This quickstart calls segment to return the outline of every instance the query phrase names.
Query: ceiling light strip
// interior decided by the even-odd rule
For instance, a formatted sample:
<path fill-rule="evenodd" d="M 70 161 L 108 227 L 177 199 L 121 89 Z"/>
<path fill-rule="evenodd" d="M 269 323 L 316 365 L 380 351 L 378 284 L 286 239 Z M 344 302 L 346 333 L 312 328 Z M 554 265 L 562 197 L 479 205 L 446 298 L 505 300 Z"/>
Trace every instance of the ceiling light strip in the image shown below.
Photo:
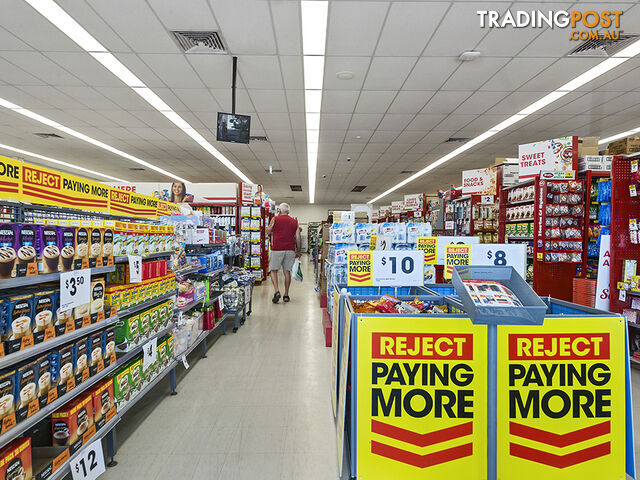
<path fill-rule="evenodd" d="M 37 158 L 44 161 L 76 170 L 95 176 L 104 178 L 112 181 L 126 183 L 131 183 L 125 180 L 99 172 L 62 161 L 49 157 L 4 144 L 0 144 L 0 149 L 8 150 L 17 153 Z"/>
<path fill-rule="evenodd" d="M 470 148 L 480 143 L 521 120 L 545 107 L 574 90 L 597 78 L 630 59 L 634 57 L 640 53 L 640 39 L 608 59 L 601 62 L 587 71 L 540 99 L 504 121 L 478 136 L 470 140 L 457 149 L 432 163 L 416 173 L 366 203 L 371 204 L 392 193 L 407 184 L 459 155 Z M 639 132 L 640 129 L 628 131 L 618 135 L 601 140 L 600 144 L 612 141 L 630 134 Z"/>
<path fill-rule="evenodd" d="M 195 131 L 184 119 L 173 110 L 110 52 L 106 49 L 79 24 L 52 0 L 24 0 L 29 4 L 106 68 L 141 97 L 189 136 L 194 137 L 186 130 Z M 197 141 L 201 146 L 246 183 L 252 183 L 250 179 L 227 158 L 202 137 L 202 141 Z M 179 178 L 170 173 L 173 178 Z M 180 180 L 187 183 L 185 179 Z"/>
<path fill-rule="evenodd" d="M 309 198 L 309 203 L 315 203 L 315 198 L 320 120 L 320 116 L 322 100 L 322 95 L 328 14 L 328 1 L 310 0 L 301 0 L 301 13 L 305 99 L 306 125 L 307 151 Z"/>
<path fill-rule="evenodd" d="M 169 177 L 187 183 L 191 183 L 186 180 L 173 174 L 150 163 L 133 156 L 102 142 L 94 139 L 77 131 L 53 121 L 24 108 L 0 98 L 0 106 L 5 106 L 14 112 L 33 119 L 79 139 L 108 151 L 163 174 Z"/>

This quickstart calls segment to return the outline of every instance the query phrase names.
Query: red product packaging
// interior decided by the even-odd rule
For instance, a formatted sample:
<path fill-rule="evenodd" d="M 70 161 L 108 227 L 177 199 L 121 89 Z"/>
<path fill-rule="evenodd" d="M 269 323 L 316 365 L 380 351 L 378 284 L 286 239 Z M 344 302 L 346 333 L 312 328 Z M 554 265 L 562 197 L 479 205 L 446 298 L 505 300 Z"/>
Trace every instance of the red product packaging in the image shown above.
<path fill-rule="evenodd" d="M 0 451 L 0 480 L 11 480 L 15 479 L 26 480 L 30 480 L 33 478 L 32 467 L 31 438 L 19 438 L 10 443 Z"/>
<path fill-rule="evenodd" d="M 70 446 L 83 439 L 84 434 L 88 432 L 94 426 L 93 403 L 92 395 L 88 394 L 71 401 L 52 414 L 52 430 L 53 444 L 57 446 Z"/>
<path fill-rule="evenodd" d="M 94 422 L 99 429 L 107 422 L 105 416 L 115 405 L 113 382 L 112 378 L 111 378 L 99 383 L 91 392 L 93 404 Z"/>

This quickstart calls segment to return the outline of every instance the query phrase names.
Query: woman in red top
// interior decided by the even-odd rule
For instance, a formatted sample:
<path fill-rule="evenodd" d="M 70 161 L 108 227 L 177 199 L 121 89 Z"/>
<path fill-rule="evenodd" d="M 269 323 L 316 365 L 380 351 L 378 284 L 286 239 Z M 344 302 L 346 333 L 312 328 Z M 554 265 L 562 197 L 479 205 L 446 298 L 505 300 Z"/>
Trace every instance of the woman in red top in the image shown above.
<path fill-rule="evenodd" d="M 279 215 L 274 217 L 267 228 L 267 235 L 272 235 L 270 261 L 270 275 L 275 291 L 272 302 L 277 304 L 281 296 L 278 283 L 278 270 L 282 267 L 285 281 L 285 290 L 283 298 L 284 303 L 290 300 L 289 293 L 289 289 L 291 281 L 291 272 L 295 258 L 299 258 L 301 249 L 301 238 L 297 220 L 289 216 L 290 207 L 287 203 L 283 203 L 278 207 Z"/>

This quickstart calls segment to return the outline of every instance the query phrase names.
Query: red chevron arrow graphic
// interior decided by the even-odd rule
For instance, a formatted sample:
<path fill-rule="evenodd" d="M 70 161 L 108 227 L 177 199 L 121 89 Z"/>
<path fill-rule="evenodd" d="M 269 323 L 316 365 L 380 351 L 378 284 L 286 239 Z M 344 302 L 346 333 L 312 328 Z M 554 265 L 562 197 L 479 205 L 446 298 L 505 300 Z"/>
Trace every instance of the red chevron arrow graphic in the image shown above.
<path fill-rule="evenodd" d="M 473 434 L 473 422 L 468 422 L 463 424 L 434 431 L 422 434 L 395 426 L 386 424 L 376 420 L 372 420 L 371 428 L 373 433 L 378 434 L 418 446 L 423 447 L 443 442 L 457 438 Z"/>
<path fill-rule="evenodd" d="M 350 275 L 352 278 L 361 279 L 370 277 L 372 275 L 369 273 L 365 274 L 361 274 L 351 273 Z"/>
<path fill-rule="evenodd" d="M 470 456 L 473 454 L 473 448 L 471 443 L 454 447 L 424 455 L 421 455 L 386 445 L 372 440 L 371 447 L 371 453 L 381 456 L 420 468 L 424 468 Z"/>
<path fill-rule="evenodd" d="M 606 442 L 595 446 L 564 455 L 557 455 L 547 452 L 527 447 L 514 443 L 510 443 L 510 455 L 557 468 L 565 468 L 597 458 L 611 454 L 610 442 Z"/>
<path fill-rule="evenodd" d="M 577 430 L 563 434 L 558 434 L 548 431 L 527 426 L 513 422 L 509 422 L 510 434 L 538 442 L 557 447 L 565 447 L 571 445 L 604 435 L 609 434 L 611 430 L 610 420 L 601 423 Z"/>

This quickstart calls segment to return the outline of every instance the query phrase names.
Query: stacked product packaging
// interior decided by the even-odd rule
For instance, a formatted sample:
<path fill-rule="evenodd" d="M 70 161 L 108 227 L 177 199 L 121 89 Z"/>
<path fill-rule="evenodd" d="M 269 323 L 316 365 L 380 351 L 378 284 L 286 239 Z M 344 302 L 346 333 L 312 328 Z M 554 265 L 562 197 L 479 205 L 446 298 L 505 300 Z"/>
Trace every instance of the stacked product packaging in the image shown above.
<path fill-rule="evenodd" d="M 172 226 L 137 223 L 133 223 L 114 221 L 114 227 L 113 254 L 117 256 L 124 255 L 144 255 L 155 253 L 170 252 L 174 250 L 174 227 Z"/>
<path fill-rule="evenodd" d="M 146 339 L 169 327 L 173 317 L 174 305 L 174 300 L 171 298 L 164 302 L 155 305 L 147 309 L 119 319 L 116 325 L 115 342 L 119 351 L 128 351 L 144 343 Z"/>
<path fill-rule="evenodd" d="M 167 260 L 159 260 L 157 261 L 147 261 L 143 262 L 143 280 L 139 283 L 129 283 L 128 264 L 121 264 L 116 266 L 116 270 L 108 275 L 109 285 L 106 289 L 106 301 L 109 305 L 117 307 L 119 309 L 125 309 L 154 299 L 161 296 L 172 292 L 176 290 L 176 282 L 174 273 L 168 273 Z"/>
<path fill-rule="evenodd" d="M 30 287 L 24 287 L 17 289 L 3 290 L 0 299 L 0 354 L 9 354 L 52 339 L 78 329 L 101 321 L 115 313 L 109 306 L 105 311 L 105 279 L 101 277 L 93 277 L 90 286 L 90 302 L 68 310 L 61 310 L 59 306 L 60 288 L 55 284 Z"/>
<path fill-rule="evenodd" d="M 171 334 L 157 341 L 157 353 L 156 362 L 152 363 L 145 371 L 142 353 L 141 353 L 125 364 L 117 368 L 113 376 L 114 395 L 117 406 L 119 410 L 127 404 L 141 392 L 145 386 L 152 382 L 161 372 L 168 368 L 174 357 L 174 339 Z"/>

